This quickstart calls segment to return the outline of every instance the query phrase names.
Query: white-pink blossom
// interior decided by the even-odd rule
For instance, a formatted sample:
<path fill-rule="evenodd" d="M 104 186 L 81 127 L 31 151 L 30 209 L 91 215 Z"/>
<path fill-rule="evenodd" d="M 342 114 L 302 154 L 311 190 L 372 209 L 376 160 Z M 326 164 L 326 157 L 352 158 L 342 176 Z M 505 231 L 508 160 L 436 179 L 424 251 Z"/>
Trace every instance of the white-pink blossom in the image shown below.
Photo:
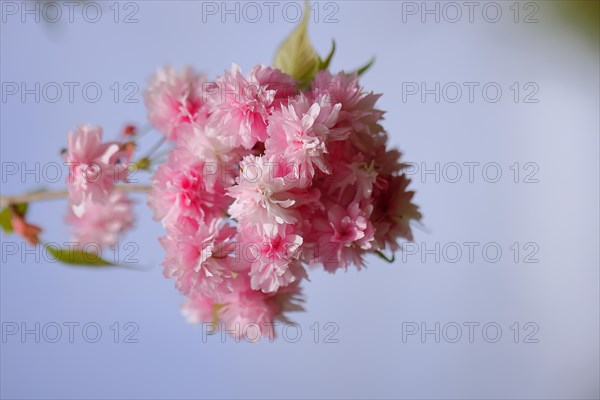
<path fill-rule="evenodd" d="M 175 279 L 177 289 L 187 295 L 202 293 L 206 296 L 216 299 L 231 290 L 230 280 L 232 276 L 230 263 L 234 261 L 229 256 L 234 249 L 233 240 L 236 232 L 234 228 L 226 224 L 221 220 L 214 220 L 211 224 L 198 223 L 194 220 L 189 218 L 181 218 L 168 235 L 160 240 L 167 254 L 163 263 L 165 276 Z"/>
<path fill-rule="evenodd" d="M 148 118 L 152 124 L 170 140 L 177 140 L 180 129 L 188 124 L 205 122 L 208 116 L 208 111 L 205 105 L 207 95 L 211 90 L 211 85 L 202 74 L 198 74 L 190 67 L 185 67 L 180 73 L 170 66 L 166 66 L 155 73 L 151 78 L 145 94 L 145 103 L 148 110 Z"/>
<path fill-rule="evenodd" d="M 122 144 L 114 141 L 102 143 L 102 128 L 88 125 L 81 125 L 74 131 L 68 132 L 68 146 L 64 156 L 65 161 L 69 169 L 69 175 L 66 181 L 68 185 L 70 204 L 75 215 L 82 216 L 90 204 L 106 201 L 113 189 L 116 182 L 127 180 L 126 153 L 122 151 Z"/>
<path fill-rule="evenodd" d="M 132 207 L 133 204 L 126 194 L 120 191 L 114 191 L 102 202 L 89 203 L 81 217 L 76 215 L 69 209 L 66 220 L 72 227 L 72 236 L 78 247 L 83 248 L 89 245 L 96 247 L 105 247 L 113 245 L 117 242 L 121 234 L 133 226 L 134 219 Z"/>

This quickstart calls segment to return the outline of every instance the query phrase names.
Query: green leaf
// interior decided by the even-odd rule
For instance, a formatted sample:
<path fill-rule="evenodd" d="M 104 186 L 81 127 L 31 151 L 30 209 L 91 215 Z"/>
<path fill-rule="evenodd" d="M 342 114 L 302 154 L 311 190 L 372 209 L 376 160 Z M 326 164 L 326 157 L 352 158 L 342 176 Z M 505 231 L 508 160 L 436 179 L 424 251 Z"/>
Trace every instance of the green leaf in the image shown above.
<path fill-rule="evenodd" d="M 84 251 L 80 249 L 64 248 L 57 248 L 48 244 L 44 244 L 45 247 L 52 256 L 58 261 L 65 264 L 87 266 L 112 266 L 114 264 L 101 258 L 96 254 Z"/>
<path fill-rule="evenodd" d="M 308 2 L 306 3 L 303 19 L 293 32 L 288 36 L 278 49 L 274 59 L 274 66 L 284 72 L 290 75 L 299 82 L 300 87 L 306 87 L 312 80 L 314 76 L 319 69 L 321 62 L 319 57 L 311 43 L 308 36 L 308 24 L 310 13 Z"/>
<path fill-rule="evenodd" d="M 5 233 L 9 234 L 13 232 L 13 229 L 11 221 L 11 206 L 10 206 L 3 209 L 0 213 L 0 224 Z M 28 208 L 28 203 L 21 203 L 13 206 L 12 205 L 12 209 L 20 215 L 25 216 L 27 212 Z"/>
<path fill-rule="evenodd" d="M 11 222 L 11 213 L 10 209 L 7 207 L 1 211 L 0 216 L 0 223 L 2 228 L 4 232 L 8 234 L 12 233 L 13 230 Z"/>
<path fill-rule="evenodd" d="M 332 48 L 325 60 L 320 60 L 319 71 L 327 69 L 329 66 L 334 54 L 335 54 L 336 49 L 336 45 L 335 40 L 332 40 Z"/>
<path fill-rule="evenodd" d="M 24 217 L 26 214 L 28 210 L 28 203 L 22 203 L 15 205 L 15 211 L 20 215 Z"/>
<path fill-rule="evenodd" d="M 366 72 L 367 70 L 371 68 L 375 61 L 375 57 L 373 57 L 368 63 L 361 67 L 357 70 L 354 72 L 359 76 L 360 76 Z"/>

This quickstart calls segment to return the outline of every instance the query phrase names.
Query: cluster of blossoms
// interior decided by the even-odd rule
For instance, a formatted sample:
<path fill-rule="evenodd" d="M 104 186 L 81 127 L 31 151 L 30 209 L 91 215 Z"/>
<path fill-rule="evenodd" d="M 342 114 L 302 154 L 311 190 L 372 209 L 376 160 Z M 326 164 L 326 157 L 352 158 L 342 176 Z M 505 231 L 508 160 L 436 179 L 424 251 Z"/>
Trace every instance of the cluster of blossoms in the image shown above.
<path fill-rule="evenodd" d="M 152 77 L 145 98 L 150 121 L 173 145 L 166 162 L 160 165 L 153 176 L 149 204 L 167 232 L 160 242 L 167 254 L 163 263 L 165 276 L 174 279 L 177 289 L 187 297 L 183 310 L 189 321 L 223 323 L 229 331 L 243 337 L 247 324 L 259 327 L 262 336 L 273 337 L 273 320 L 284 318 L 284 311 L 300 310 L 300 281 L 307 276 L 306 267 L 323 267 L 331 273 L 350 266 L 363 267 L 365 254 L 398 251 L 400 238 L 412 240 L 410 221 L 422 218 L 412 201 L 413 192 L 407 190 L 409 180 L 403 175 L 399 152 L 387 148 L 387 136 L 380 124 L 383 112 L 374 107 L 379 95 L 363 91 L 355 74 L 318 72 L 308 88 L 302 88 L 288 75 L 276 69 L 258 65 L 245 74 L 236 65 L 212 82 L 189 68 L 179 72 L 167 66 Z M 92 158 L 101 168 L 118 166 L 119 147 L 109 143 L 92 155 L 87 146 L 90 140 L 99 140 L 99 132 L 88 132 L 86 141 L 76 132 L 70 139 L 77 151 L 69 152 L 71 159 Z M 73 182 L 71 198 L 74 213 L 80 218 L 93 210 L 89 203 L 100 197 L 126 207 L 124 200 L 111 192 L 111 184 L 101 181 L 91 190 Z M 90 230 L 82 235 L 94 235 Z"/>
<path fill-rule="evenodd" d="M 118 141 L 102 142 L 102 128 L 83 124 L 74 131 L 68 133 L 68 146 L 62 155 L 69 170 L 67 181 L 69 196 L 69 205 L 66 222 L 71 224 L 75 246 L 81 248 L 91 247 L 106 247 L 115 243 L 121 233 L 133 226 L 132 202 L 124 192 L 117 190 L 116 182 L 128 183 L 128 175 L 133 148 L 131 143 Z"/>

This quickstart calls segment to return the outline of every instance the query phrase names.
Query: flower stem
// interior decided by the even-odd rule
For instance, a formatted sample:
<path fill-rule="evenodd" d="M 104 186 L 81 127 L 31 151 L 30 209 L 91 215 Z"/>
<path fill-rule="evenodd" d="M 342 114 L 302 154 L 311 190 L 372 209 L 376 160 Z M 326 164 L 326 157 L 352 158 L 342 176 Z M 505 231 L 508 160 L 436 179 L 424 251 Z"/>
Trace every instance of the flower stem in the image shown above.
<path fill-rule="evenodd" d="M 164 136 L 160 138 L 159 141 L 155 143 L 152 147 L 146 154 L 143 158 L 150 158 L 166 141 L 166 136 L 165 138 Z"/>
<path fill-rule="evenodd" d="M 0 196 L 0 206 L 3 208 L 18 204 L 57 199 L 68 198 L 68 190 L 54 191 L 44 190 L 27 194 L 14 196 Z M 131 184 L 129 185 L 120 185 L 115 187 L 116 190 L 127 192 L 148 192 L 152 189 L 150 185 L 135 185 Z"/>

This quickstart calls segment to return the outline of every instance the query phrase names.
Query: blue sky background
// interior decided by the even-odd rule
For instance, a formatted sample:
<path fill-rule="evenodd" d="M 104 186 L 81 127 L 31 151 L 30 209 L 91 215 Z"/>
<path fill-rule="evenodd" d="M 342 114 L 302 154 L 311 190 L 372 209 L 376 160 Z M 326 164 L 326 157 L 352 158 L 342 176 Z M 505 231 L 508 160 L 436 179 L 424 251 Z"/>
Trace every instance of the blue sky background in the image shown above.
<path fill-rule="evenodd" d="M 392 145 L 401 148 L 406 160 L 428 165 L 472 162 L 500 164 L 503 175 L 497 183 L 486 183 L 479 168 L 472 183 L 464 176 L 457 184 L 418 174 L 412 185 L 424 216 L 424 228 L 414 232 L 418 244 L 481 242 L 472 264 L 465 253 L 457 263 L 420 258 L 421 253 L 387 264 L 371 256 L 366 270 L 330 275 L 317 270 L 304 285 L 307 312 L 291 315 L 303 331 L 300 341 L 250 344 L 210 337 L 204 344 L 199 326 L 188 325 L 179 314 L 180 296 L 161 272 L 162 251 L 156 239 L 163 234 L 139 194 L 136 227 L 122 242 L 120 259 L 127 253 L 126 242 L 136 243 L 143 272 L 130 269 L 93 270 L 59 265 L 24 254 L 8 255 L 7 246 L 21 240 L 2 234 L 2 266 L 0 270 L 0 312 L 4 331 L 8 325 L 78 322 L 73 343 L 68 343 L 66 327 L 57 344 L 13 335 L 0 344 L 0 394 L 2 398 L 565 398 L 597 398 L 599 394 L 599 118 L 599 66 L 597 45 L 579 30 L 561 23 L 551 2 L 540 2 L 536 23 L 521 23 L 533 9 L 522 8 L 516 24 L 510 2 L 499 2 L 503 15 L 497 23 L 487 22 L 477 7 L 472 24 L 465 15 L 455 24 L 407 12 L 415 2 L 350 1 L 317 3 L 320 14 L 310 25 L 310 37 L 321 55 L 328 53 L 332 37 L 338 43 L 332 69 L 355 69 L 375 54 L 377 61 L 361 82 L 367 89 L 384 94 L 378 105 L 387 112 L 384 124 Z M 64 14 L 60 24 L 36 23 L 30 15 L 24 23 L 3 4 L 0 35 L 3 96 L 7 82 L 26 83 L 96 82 L 104 91 L 98 103 L 87 102 L 77 88 L 72 104 L 65 93 L 56 103 L 12 96 L 2 99 L 0 121 L 1 157 L 3 168 L 2 195 L 56 185 L 36 181 L 35 176 L 5 176 L 7 165 L 60 162 L 59 151 L 66 143 L 66 131 L 84 122 L 104 125 L 106 137 L 114 137 L 124 122 L 144 123 L 145 115 L 141 93 L 151 72 L 167 63 L 180 67 L 188 63 L 213 78 L 236 61 L 245 71 L 256 63 L 269 64 L 280 41 L 294 28 L 282 15 L 282 2 L 270 22 L 262 1 L 263 16 L 255 23 L 207 14 L 204 22 L 202 1 L 150 1 L 118 4 L 120 21 L 135 9 L 138 23 L 114 23 L 114 2 L 102 2 L 103 15 L 97 23 L 87 22 L 76 8 L 72 24 Z M 403 103 L 403 82 L 433 83 L 496 82 L 504 92 L 497 103 L 486 102 L 477 88 L 472 104 L 464 97 L 455 103 L 411 96 Z M 63 224 L 64 201 L 31 205 L 30 220 L 43 226 L 45 241 L 68 241 L 68 227 Z M 411 335 L 404 343 L 401 335 L 406 322 L 463 325 L 463 337 L 456 343 Z M 114 343 L 110 325 L 136 323 L 138 343 Z M 114 102 L 112 83 L 139 85 L 138 103 Z M 99 324 L 104 334 L 97 343 L 87 343 L 79 328 L 90 321 Z M 489 263 L 481 256 L 482 245 L 495 242 L 504 250 L 499 262 Z M 503 328 L 498 343 L 487 343 L 480 328 L 491 321 Z M 338 324 L 337 343 L 323 343 L 326 322 Z M 526 322 L 536 323 L 538 343 L 523 343 Z M 537 263 L 523 263 L 528 241 L 538 245 Z M 536 183 L 523 183 L 526 162 L 537 164 Z M 538 86 L 537 103 L 523 103 L 528 81 Z M 470 344 L 464 322 L 480 323 Z M 510 165 L 520 163 L 519 183 L 514 183 Z M 522 248 L 516 263 L 509 247 L 516 241 Z M 321 336 L 316 344 L 310 327 L 319 322 Z M 515 104 L 510 86 L 519 82 L 519 101 Z M 520 323 L 519 343 L 514 343 L 512 324 Z"/>

